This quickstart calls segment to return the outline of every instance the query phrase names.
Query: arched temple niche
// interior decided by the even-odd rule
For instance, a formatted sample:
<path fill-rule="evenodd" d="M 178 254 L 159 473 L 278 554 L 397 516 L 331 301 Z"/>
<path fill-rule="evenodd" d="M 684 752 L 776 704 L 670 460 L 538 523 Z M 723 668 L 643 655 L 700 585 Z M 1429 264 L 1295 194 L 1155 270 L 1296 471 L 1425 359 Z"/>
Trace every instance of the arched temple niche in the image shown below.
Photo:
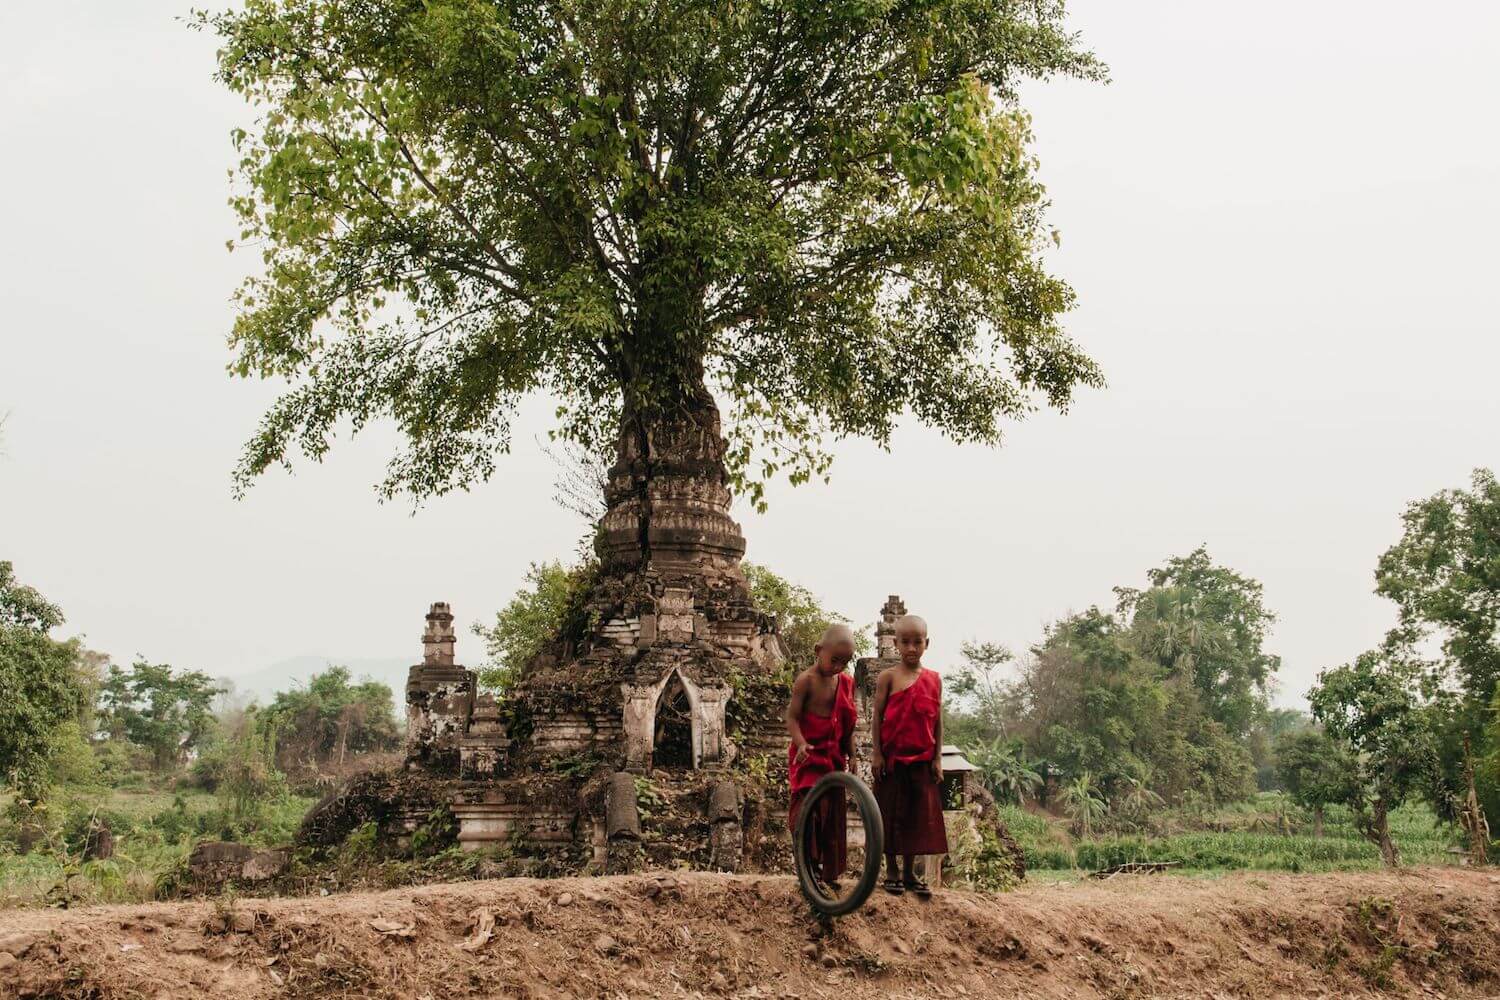
<path fill-rule="evenodd" d="M 679 672 L 674 670 L 667 679 L 657 699 L 653 723 L 651 769 L 685 770 L 696 768 L 698 764 L 698 719 L 695 702 Z"/>
<path fill-rule="evenodd" d="M 627 753 L 626 768 L 640 773 L 653 767 L 691 769 L 718 767 L 729 763 L 735 750 L 725 736 L 725 707 L 733 689 L 726 685 L 699 685 L 675 667 L 654 684 L 622 684 L 623 706 L 622 719 Z"/>

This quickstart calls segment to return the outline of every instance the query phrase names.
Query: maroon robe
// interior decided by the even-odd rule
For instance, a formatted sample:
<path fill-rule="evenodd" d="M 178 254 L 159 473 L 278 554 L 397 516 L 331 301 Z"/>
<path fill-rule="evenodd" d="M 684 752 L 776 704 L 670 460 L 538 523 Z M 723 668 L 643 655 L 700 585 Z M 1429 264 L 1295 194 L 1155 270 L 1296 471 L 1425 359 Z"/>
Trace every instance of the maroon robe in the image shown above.
<path fill-rule="evenodd" d="M 809 751 L 801 762 L 797 762 L 795 744 L 788 750 L 789 825 L 795 837 L 799 811 L 804 798 L 822 776 L 834 770 L 844 769 L 847 764 L 842 750 L 845 737 L 854 730 L 857 714 L 853 698 L 853 678 L 846 673 L 840 673 L 832 713 L 824 717 L 806 708 L 798 721 Z M 846 806 L 844 793 L 824 795 L 815 805 L 816 812 L 810 819 L 809 859 L 818 867 L 824 882 L 833 882 L 845 870 L 847 854 Z"/>
<path fill-rule="evenodd" d="M 941 688 L 937 673 L 924 668 L 910 686 L 887 696 L 881 728 L 881 751 L 885 767 L 884 773 L 876 776 L 876 797 L 882 811 L 886 854 L 904 856 L 948 853 L 940 787 L 932 773 L 932 761 L 939 753 L 935 733 L 941 710 Z"/>

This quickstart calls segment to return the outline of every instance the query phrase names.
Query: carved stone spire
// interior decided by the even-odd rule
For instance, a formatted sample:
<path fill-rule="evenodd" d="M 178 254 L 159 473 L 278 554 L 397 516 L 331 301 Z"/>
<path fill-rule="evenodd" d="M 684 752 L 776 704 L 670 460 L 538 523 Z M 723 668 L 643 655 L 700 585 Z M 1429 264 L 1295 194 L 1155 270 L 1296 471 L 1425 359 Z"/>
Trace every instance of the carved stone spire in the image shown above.
<path fill-rule="evenodd" d="M 895 622 L 907 613 L 906 605 L 898 595 L 890 595 L 880 611 L 881 618 L 876 627 L 877 649 L 877 659 L 896 659 L 899 655 L 896 648 L 895 629 Z"/>
<path fill-rule="evenodd" d="M 660 420 L 647 430 L 623 420 L 615 464 L 610 468 L 605 490 L 607 507 L 596 546 L 606 571 L 627 571 L 649 568 L 698 574 L 705 572 L 735 572 L 746 547 L 740 527 L 729 515 L 731 499 L 724 467 L 725 443 L 720 431 L 719 415 L 709 396 L 669 420 Z"/>
<path fill-rule="evenodd" d="M 423 666 L 448 666 L 454 665 L 456 636 L 453 626 L 453 616 L 447 602 L 437 602 L 432 604 L 426 618 L 427 625 L 422 637 L 424 649 Z"/>

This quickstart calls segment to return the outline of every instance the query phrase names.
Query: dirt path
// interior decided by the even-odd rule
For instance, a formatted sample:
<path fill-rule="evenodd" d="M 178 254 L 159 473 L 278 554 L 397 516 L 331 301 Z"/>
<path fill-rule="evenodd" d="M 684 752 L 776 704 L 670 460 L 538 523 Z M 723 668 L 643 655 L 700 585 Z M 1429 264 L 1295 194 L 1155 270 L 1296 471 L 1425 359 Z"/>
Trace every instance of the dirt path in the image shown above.
<path fill-rule="evenodd" d="M 738 997 L 1339 997 L 1385 995 L 1492 997 L 1500 995 L 1500 875 L 1428 868 L 1403 872 L 1296 876 L 1238 875 L 1212 880 L 1149 875 L 1078 886 L 1033 886 L 995 898 L 945 891 L 929 902 L 880 896 L 825 935 L 808 915 L 790 878 L 687 874 L 545 881 L 503 880 L 325 897 L 0 913 L 0 997 L 174 998 L 367 997 Z"/>

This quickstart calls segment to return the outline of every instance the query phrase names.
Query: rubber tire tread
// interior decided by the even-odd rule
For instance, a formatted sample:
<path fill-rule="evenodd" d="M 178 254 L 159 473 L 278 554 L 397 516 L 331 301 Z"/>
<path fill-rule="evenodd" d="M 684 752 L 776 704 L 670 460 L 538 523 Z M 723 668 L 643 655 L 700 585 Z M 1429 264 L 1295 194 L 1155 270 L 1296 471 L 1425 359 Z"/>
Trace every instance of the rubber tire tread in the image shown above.
<path fill-rule="evenodd" d="M 883 822 L 878 804 L 871 789 L 858 776 L 846 771 L 833 771 L 823 776 L 803 800 L 797 821 L 793 849 L 799 884 L 803 895 L 814 909 L 827 916 L 841 916 L 853 912 L 866 902 L 878 883 L 883 859 Z M 849 895 L 836 899 L 823 895 L 806 856 L 806 833 L 812 806 L 826 794 L 849 792 L 862 821 L 865 838 L 865 863 L 854 889 Z"/>

